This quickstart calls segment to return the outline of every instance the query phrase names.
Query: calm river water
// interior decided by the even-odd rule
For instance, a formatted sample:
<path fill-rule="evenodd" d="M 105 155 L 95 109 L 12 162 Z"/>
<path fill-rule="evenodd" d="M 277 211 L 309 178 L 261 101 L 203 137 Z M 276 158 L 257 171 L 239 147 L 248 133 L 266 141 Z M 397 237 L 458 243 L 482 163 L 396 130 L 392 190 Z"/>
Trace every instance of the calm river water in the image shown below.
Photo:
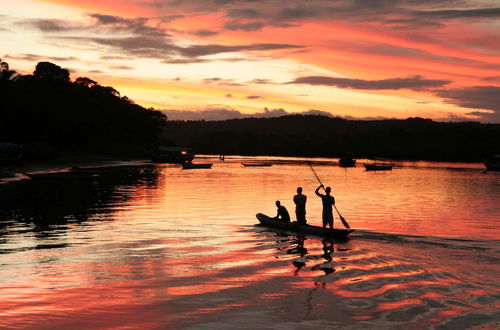
<path fill-rule="evenodd" d="M 307 197 L 308 223 L 320 224 L 321 200 L 313 194 L 318 182 L 303 159 L 273 158 L 274 166 L 247 168 L 240 164 L 250 158 L 227 157 L 224 163 L 216 158 L 196 159 L 215 163 L 211 170 L 184 170 L 172 165 L 148 165 L 101 168 L 99 180 L 93 182 L 47 181 L 26 180 L 0 185 L 0 328 L 72 329 L 79 328 L 120 329 L 303 329 L 500 329 L 500 220 L 500 173 L 485 172 L 480 164 L 405 162 L 388 172 L 365 172 L 360 164 L 355 168 L 341 169 L 328 159 L 315 159 L 314 168 L 325 185 L 330 185 L 339 210 L 355 231 L 346 242 L 327 241 L 313 236 L 300 236 L 256 226 L 255 213 L 275 214 L 274 200 L 280 200 L 294 217 L 292 197 L 297 186 L 302 186 Z M 336 214 L 335 225 L 342 226 Z"/>

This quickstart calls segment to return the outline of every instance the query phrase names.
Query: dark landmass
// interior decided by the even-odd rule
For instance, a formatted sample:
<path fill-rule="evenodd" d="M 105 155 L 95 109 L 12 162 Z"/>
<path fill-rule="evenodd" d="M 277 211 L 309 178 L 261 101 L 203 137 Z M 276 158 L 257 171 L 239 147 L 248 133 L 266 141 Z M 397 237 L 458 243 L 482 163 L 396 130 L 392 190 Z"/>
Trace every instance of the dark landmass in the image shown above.
<path fill-rule="evenodd" d="M 84 77 L 71 81 L 69 71 L 49 62 L 40 62 L 32 75 L 28 75 L 14 81 L 0 79 L 0 141 L 24 145 L 24 155 L 26 160 L 35 160 L 52 159 L 58 155 L 81 157 L 87 155 L 125 156 L 132 157 L 144 156 L 143 146 L 157 144 L 162 129 L 166 122 L 166 116 L 159 111 L 144 108 L 126 97 L 122 97 L 114 88 L 100 85 L 91 79 Z"/>
<path fill-rule="evenodd" d="M 295 115 L 276 118 L 250 118 L 221 121 L 168 121 L 162 112 L 137 105 L 110 86 L 103 86 L 89 78 L 81 77 L 71 82 L 69 71 L 49 62 L 39 62 L 33 74 L 14 80 L 0 80 L 0 141 L 24 145 L 24 160 L 49 160 L 61 155 L 67 158 L 91 158 L 97 155 L 138 158 L 146 156 L 144 151 L 161 144 L 191 147 L 195 153 L 214 154 L 295 156 L 312 157 L 341 157 L 347 152 L 352 152 L 359 158 L 381 157 L 385 158 L 460 161 L 479 161 L 494 154 L 500 154 L 500 124 L 483 124 L 476 122 L 435 122 L 429 119 L 411 118 L 404 120 L 375 120 L 371 121 L 351 120 L 314 115 Z"/>
<path fill-rule="evenodd" d="M 372 121 L 350 120 L 314 115 L 293 115 L 276 118 L 251 118 L 220 121 L 168 121 L 163 134 L 164 138 L 178 145 L 191 146 L 196 153 L 213 154 L 260 155 L 318 157 L 340 157 L 346 152 L 353 152 L 359 158 L 381 157 L 394 159 L 460 161 L 480 161 L 487 156 L 500 153 L 500 124 L 483 124 L 476 122 L 436 122 L 429 119 L 413 118 L 402 120 L 376 120 Z"/>

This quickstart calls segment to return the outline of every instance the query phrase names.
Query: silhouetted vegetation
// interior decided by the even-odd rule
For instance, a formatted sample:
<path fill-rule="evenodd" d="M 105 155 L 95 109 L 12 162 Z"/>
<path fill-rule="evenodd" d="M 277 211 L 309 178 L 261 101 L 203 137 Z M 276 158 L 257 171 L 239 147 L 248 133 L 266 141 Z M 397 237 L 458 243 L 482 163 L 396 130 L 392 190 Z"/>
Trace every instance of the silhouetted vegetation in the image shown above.
<path fill-rule="evenodd" d="M 71 82 L 69 71 L 49 62 L 40 62 L 32 75 L 25 76 L 15 81 L 0 80 L 0 141 L 23 144 L 26 156 L 40 159 L 53 157 L 57 152 L 80 154 L 94 154 L 143 156 L 144 147 L 158 144 L 163 141 L 181 146 L 191 146 L 196 153 L 219 154 L 340 157 L 346 152 L 354 152 L 357 157 L 381 157 L 399 159 L 453 160 L 478 161 L 487 156 L 500 153 L 500 124 L 483 124 L 476 122 L 435 122 L 429 119 L 411 118 L 404 120 L 378 120 L 372 121 L 350 120 L 313 115 L 296 115 L 277 118 L 251 118 L 220 121 L 168 121 L 162 112 L 137 105 L 112 87 L 104 86 L 88 77 L 80 77 Z"/>
<path fill-rule="evenodd" d="M 332 157 L 340 157 L 345 152 L 354 152 L 357 157 L 380 157 L 398 159 L 445 160 L 456 161 L 479 161 L 485 156 L 500 152 L 500 124 L 483 124 L 476 122 L 436 122 L 429 119 L 411 118 L 404 120 L 376 120 L 372 121 L 350 120 L 312 115 L 295 115 L 276 118 L 258 119 L 254 118 L 219 121 L 169 121 L 163 136 L 180 145 L 191 145 L 196 153 L 219 154 L 299 156 L 311 157 L 315 156 Z"/>
<path fill-rule="evenodd" d="M 0 101 L 0 141 L 24 144 L 27 155 L 32 154 L 38 158 L 49 157 L 57 152 L 74 153 L 86 153 L 133 156 L 142 154 L 144 146 L 156 143 L 166 121 L 166 116 L 159 111 L 144 108 L 126 97 L 121 97 L 119 92 L 111 87 L 102 86 L 88 77 L 79 77 L 72 83 L 68 70 L 48 62 L 40 62 L 32 75 L 24 76 L 17 81 L 0 81 L 1 96 Z"/>

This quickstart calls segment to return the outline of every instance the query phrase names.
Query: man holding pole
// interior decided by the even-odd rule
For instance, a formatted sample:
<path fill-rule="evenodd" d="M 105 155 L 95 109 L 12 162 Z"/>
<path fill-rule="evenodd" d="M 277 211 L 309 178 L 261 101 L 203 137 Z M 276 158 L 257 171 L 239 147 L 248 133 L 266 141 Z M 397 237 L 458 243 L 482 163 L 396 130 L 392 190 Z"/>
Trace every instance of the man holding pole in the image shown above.
<path fill-rule="evenodd" d="M 330 227 L 330 229 L 333 229 L 333 207 L 335 204 L 335 198 L 329 194 L 331 193 L 331 187 L 326 187 L 326 190 L 323 185 L 322 183 L 315 191 L 316 195 L 320 197 L 322 199 L 323 209 L 322 213 L 323 227 L 324 229 L 328 224 Z M 324 188 L 325 190 L 326 195 L 324 194 L 319 193 L 320 188 Z"/>

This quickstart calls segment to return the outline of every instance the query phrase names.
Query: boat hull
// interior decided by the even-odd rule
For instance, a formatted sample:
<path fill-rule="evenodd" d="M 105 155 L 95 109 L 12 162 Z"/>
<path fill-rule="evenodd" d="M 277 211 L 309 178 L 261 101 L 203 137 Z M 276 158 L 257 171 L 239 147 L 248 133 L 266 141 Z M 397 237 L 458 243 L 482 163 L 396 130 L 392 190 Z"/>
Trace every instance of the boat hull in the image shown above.
<path fill-rule="evenodd" d="M 316 226 L 298 224 L 297 222 L 292 222 L 288 223 L 273 219 L 268 216 L 261 213 L 257 213 L 255 217 L 259 220 L 260 224 L 264 226 L 282 229 L 289 231 L 306 234 L 324 237 L 329 237 L 337 239 L 345 239 L 349 233 L 355 230 L 339 229 L 329 229 Z"/>
<path fill-rule="evenodd" d="M 247 167 L 269 167 L 273 165 L 272 163 L 240 163 L 244 166 Z"/>
<path fill-rule="evenodd" d="M 355 167 L 356 161 L 355 159 L 349 158 L 340 158 L 339 161 L 339 166 L 342 167 Z"/>
<path fill-rule="evenodd" d="M 393 165 L 386 164 L 388 165 L 370 164 L 364 164 L 365 170 L 368 171 L 383 171 L 392 170 L 393 166 Z"/>
<path fill-rule="evenodd" d="M 199 164 L 193 163 L 183 163 L 182 166 L 183 169 L 209 169 L 211 168 L 213 164 L 211 163 L 197 163 Z"/>

